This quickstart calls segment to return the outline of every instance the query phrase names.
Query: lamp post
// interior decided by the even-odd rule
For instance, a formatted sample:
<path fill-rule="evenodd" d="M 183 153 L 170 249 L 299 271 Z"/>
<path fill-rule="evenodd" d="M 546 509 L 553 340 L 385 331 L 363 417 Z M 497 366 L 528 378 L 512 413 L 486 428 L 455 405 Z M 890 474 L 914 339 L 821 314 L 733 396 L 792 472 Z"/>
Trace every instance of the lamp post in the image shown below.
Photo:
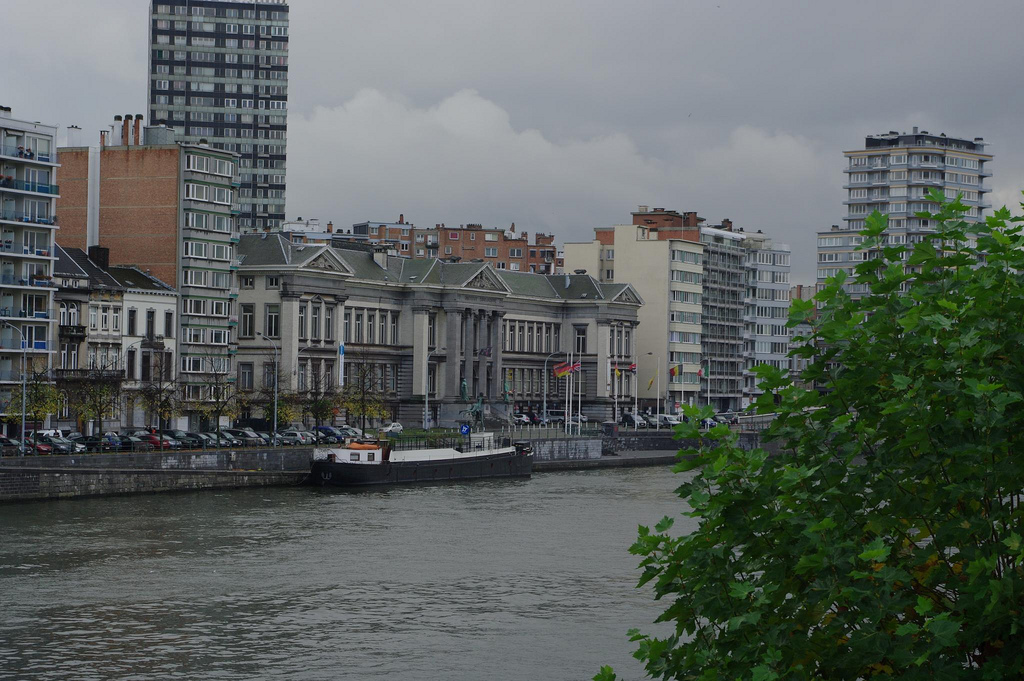
<path fill-rule="evenodd" d="M 618 380 L 620 371 L 618 366 L 619 358 L 621 354 L 618 350 L 624 343 L 623 337 L 625 324 L 620 320 L 615 326 L 617 330 L 615 337 L 616 347 L 609 349 L 614 351 L 614 353 L 610 352 L 609 354 L 614 354 L 616 358 L 614 365 L 614 369 L 611 373 L 611 377 L 613 397 L 613 421 L 618 422 L 618 408 L 617 403 L 619 394 L 618 390 L 619 384 Z"/>
<path fill-rule="evenodd" d="M 547 426 L 547 419 L 548 421 L 547 410 L 548 380 L 548 374 L 547 370 L 548 366 L 548 362 L 551 357 L 562 354 L 561 352 L 554 352 L 547 355 L 544 362 L 543 377 L 544 375 L 543 386 L 542 413 L 542 423 Z"/>
<path fill-rule="evenodd" d="M 656 408 L 657 412 L 655 416 L 656 430 L 660 430 L 660 399 L 661 395 L 660 390 L 660 356 L 652 352 L 647 352 L 646 354 L 655 357 L 657 362 L 656 374 L 657 380 L 657 395 Z"/>
<path fill-rule="evenodd" d="M 426 355 L 424 382 L 424 413 L 423 418 L 424 430 L 429 430 L 429 371 L 430 357 L 435 353 L 445 353 L 447 348 L 436 348 L 433 350 L 429 350 Z"/>
<path fill-rule="evenodd" d="M 277 434 L 278 426 L 278 377 L 279 371 L 278 364 L 280 351 L 279 346 L 275 341 L 261 332 L 257 332 L 258 335 L 268 341 L 273 345 L 275 351 L 274 370 L 274 393 L 273 416 L 273 427 L 272 438 L 274 447 L 278 446 L 278 438 Z"/>
<path fill-rule="evenodd" d="M 22 457 L 25 455 L 25 442 L 26 408 L 27 407 L 26 398 L 27 347 L 22 329 L 10 323 L 5 321 L 4 324 L 17 331 L 21 339 L 22 358 L 21 377 L 22 394 L 21 401 L 21 434 L 20 436 L 22 445 L 20 449 Z"/>

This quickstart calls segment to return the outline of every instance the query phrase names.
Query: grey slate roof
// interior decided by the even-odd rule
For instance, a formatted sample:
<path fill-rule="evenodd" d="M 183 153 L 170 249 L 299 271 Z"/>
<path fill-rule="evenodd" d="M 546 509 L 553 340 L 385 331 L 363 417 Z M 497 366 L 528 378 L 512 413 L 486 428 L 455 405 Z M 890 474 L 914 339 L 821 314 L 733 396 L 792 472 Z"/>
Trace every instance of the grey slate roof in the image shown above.
<path fill-rule="evenodd" d="M 602 284 L 589 275 L 548 275 L 492 269 L 487 263 L 463 262 L 454 263 L 436 259 L 415 259 L 393 256 L 389 256 L 386 269 L 380 267 L 374 260 L 372 249 L 363 244 L 353 244 L 351 248 L 341 241 L 331 246 L 293 243 L 284 235 L 278 233 L 242 235 L 238 249 L 243 266 L 290 266 L 299 265 L 324 250 L 328 250 L 345 263 L 356 280 L 463 287 L 484 269 L 501 281 L 515 295 L 562 300 L 598 300 L 611 299 L 620 294 L 627 284 Z"/>
<path fill-rule="evenodd" d="M 67 272 L 68 276 L 82 276 L 83 274 L 89 278 L 89 288 L 98 288 L 123 289 L 123 287 L 116 279 L 93 262 L 84 250 L 77 248 L 65 248 L 57 244 L 57 261 L 55 265 L 55 276 L 60 276 L 63 272 Z"/>
<path fill-rule="evenodd" d="M 109 274 L 123 286 L 130 289 L 171 293 L 176 292 L 174 288 L 153 276 L 142 271 L 135 267 L 129 266 L 113 266 L 108 269 Z"/>

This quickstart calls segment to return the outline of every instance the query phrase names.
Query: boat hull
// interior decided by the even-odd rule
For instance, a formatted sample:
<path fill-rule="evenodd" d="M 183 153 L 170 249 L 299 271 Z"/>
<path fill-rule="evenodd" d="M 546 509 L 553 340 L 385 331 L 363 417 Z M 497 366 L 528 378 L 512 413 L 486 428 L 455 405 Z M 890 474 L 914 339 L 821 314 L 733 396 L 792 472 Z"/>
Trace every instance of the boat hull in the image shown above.
<path fill-rule="evenodd" d="M 377 464 L 367 464 L 313 460 L 311 467 L 310 484 L 325 486 L 358 486 L 496 478 L 513 477 L 531 477 L 533 456 L 511 453 L 503 453 L 447 460 L 406 462 L 383 461 Z"/>

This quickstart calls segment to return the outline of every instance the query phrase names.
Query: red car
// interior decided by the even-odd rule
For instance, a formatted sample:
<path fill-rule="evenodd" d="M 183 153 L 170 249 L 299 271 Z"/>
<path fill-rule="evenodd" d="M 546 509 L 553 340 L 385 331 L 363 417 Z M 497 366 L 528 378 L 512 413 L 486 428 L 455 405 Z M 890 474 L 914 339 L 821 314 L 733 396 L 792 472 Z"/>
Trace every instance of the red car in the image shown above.
<path fill-rule="evenodd" d="M 157 437 L 156 435 L 139 432 L 134 436 L 149 444 L 156 450 L 171 449 L 171 443 L 165 439 L 163 440 Z"/>

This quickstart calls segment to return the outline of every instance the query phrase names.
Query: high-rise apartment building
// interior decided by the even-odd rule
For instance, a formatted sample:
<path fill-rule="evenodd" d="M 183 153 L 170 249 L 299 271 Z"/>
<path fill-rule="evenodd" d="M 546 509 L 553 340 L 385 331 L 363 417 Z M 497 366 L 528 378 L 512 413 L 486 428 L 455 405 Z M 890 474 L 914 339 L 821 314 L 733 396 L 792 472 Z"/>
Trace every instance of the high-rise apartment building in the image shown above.
<path fill-rule="evenodd" d="M 53 278 L 56 224 L 55 202 L 59 195 L 56 173 L 59 166 L 55 152 L 56 127 L 12 118 L 10 107 L 0 107 L 0 405 L 9 405 L 24 373 L 31 380 L 49 380 L 55 331 L 54 299 L 55 285 Z"/>
<path fill-rule="evenodd" d="M 154 0 L 151 4 L 148 100 L 151 121 L 174 129 L 180 141 L 196 144 L 204 141 L 212 146 L 238 153 L 241 184 L 238 192 L 239 228 L 279 227 L 285 218 L 289 8 L 284 0 Z"/>
<path fill-rule="evenodd" d="M 855 251 L 863 239 L 857 233 L 864 228 L 865 218 L 875 210 L 889 215 L 889 227 L 886 237 L 887 245 L 911 245 L 928 237 L 935 227 L 929 219 L 916 217 L 915 213 L 934 210 L 938 206 L 925 198 L 932 189 L 940 189 L 946 198 L 954 198 L 959 195 L 968 209 L 965 220 L 981 221 L 985 209 L 991 207 L 984 195 L 992 190 L 983 183 L 992 174 L 986 169 L 993 156 L 986 153 L 983 137 L 971 139 L 948 137 L 944 133 L 936 135 L 914 127 L 911 133 L 890 132 L 866 137 L 864 148 L 844 152 L 847 196 L 844 224 L 818 233 L 817 280 L 819 286 L 841 269 L 851 275 L 857 264 L 871 254 Z M 865 284 L 848 283 L 846 287 L 854 296 L 866 293 Z"/>
<path fill-rule="evenodd" d="M 744 368 L 741 407 L 746 408 L 762 391 L 758 386 L 758 379 L 753 370 L 757 365 L 768 364 L 786 372 L 790 366 L 788 355 L 790 331 L 787 327 L 791 295 L 790 273 L 791 253 L 788 245 L 775 243 L 760 231 L 756 233 L 745 233 L 746 263 L 746 289 L 744 299 Z"/>
<path fill-rule="evenodd" d="M 182 396 L 195 406 L 207 399 L 220 382 L 233 377 L 232 358 L 235 347 L 238 254 L 237 201 L 235 194 L 239 185 L 237 154 L 203 144 L 181 143 L 167 127 L 153 126 L 140 130 L 140 119 L 121 121 L 121 129 L 97 147 L 61 148 L 60 152 L 67 160 L 68 191 L 58 201 L 58 208 L 68 216 L 62 220 L 61 246 L 72 248 L 106 247 L 111 264 L 135 265 L 145 272 L 175 286 L 180 293 L 178 313 L 159 316 L 152 310 L 141 312 L 138 325 L 146 339 L 179 338 L 178 378 L 185 387 Z M 190 430 L 203 426 L 202 409 L 194 408 L 188 414 Z"/>

